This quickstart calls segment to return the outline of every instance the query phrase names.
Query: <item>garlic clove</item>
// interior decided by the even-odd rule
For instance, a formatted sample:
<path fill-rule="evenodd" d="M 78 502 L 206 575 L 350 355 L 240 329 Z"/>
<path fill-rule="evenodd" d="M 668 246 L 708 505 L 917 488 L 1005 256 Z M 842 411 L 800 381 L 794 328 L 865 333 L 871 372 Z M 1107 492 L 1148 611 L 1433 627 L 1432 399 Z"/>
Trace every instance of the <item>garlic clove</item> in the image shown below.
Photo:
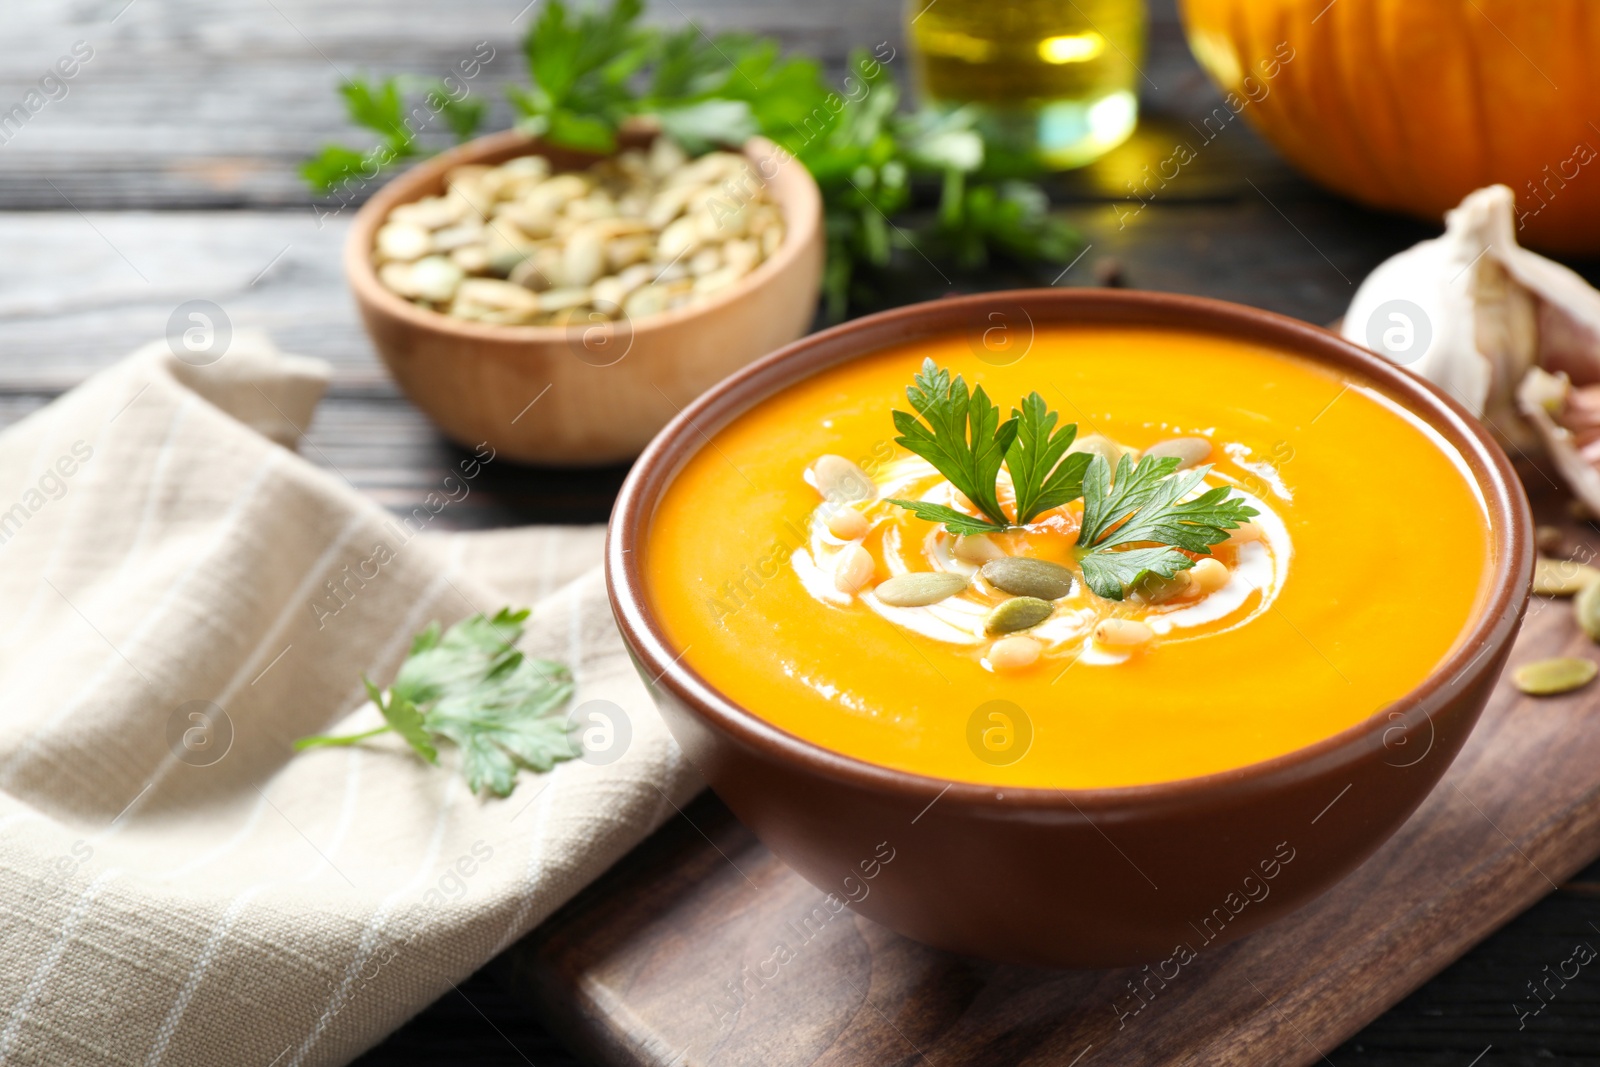
<path fill-rule="evenodd" d="M 1517 398 L 1519 411 L 1534 429 L 1559 474 L 1577 498 L 1596 514 L 1600 514 L 1600 470 L 1596 469 L 1593 457 L 1586 457 L 1580 449 L 1579 437 L 1559 421 L 1572 409 L 1575 390 L 1565 373 L 1552 374 L 1536 367 L 1530 370 L 1518 387 Z M 1591 394 L 1577 408 L 1591 412 L 1600 407 L 1600 399 Z"/>
<path fill-rule="evenodd" d="M 1446 232 L 1438 238 L 1420 243 L 1382 263 L 1360 286 L 1341 327 L 1345 338 L 1369 347 L 1431 381 L 1482 418 L 1508 448 L 1532 460 L 1545 452 L 1572 489 L 1593 509 L 1600 501 L 1600 344 L 1600 293 L 1574 271 L 1517 245 L 1514 196 L 1508 187 L 1496 185 L 1475 191 L 1446 216 Z"/>
<path fill-rule="evenodd" d="M 1413 301 L 1429 316 L 1434 341 L 1413 360 L 1394 359 L 1457 395 L 1457 399 L 1482 413 L 1495 377 L 1489 363 L 1498 358 L 1510 363 L 1499 377 L 1506 386 L 1506 409 L 1528 366 L 1537 365 L 1553 373 L 1565 372 L 1578 386 L 1600 383 L 1600 292 L 1571 269 L 1517 245 L 1513 193 L 1499 184 L 1473 192 L 1446 216 L 1446 232 L 1438 238 L 1420 243 L 1382 263 L 1361 285 L 1343 321 L 1342 334 L 1358 344 L 1367 344 L 1376 312 L 1396 298 Z M 1378 332 L 1388 324 L 1380 317 Z"/>

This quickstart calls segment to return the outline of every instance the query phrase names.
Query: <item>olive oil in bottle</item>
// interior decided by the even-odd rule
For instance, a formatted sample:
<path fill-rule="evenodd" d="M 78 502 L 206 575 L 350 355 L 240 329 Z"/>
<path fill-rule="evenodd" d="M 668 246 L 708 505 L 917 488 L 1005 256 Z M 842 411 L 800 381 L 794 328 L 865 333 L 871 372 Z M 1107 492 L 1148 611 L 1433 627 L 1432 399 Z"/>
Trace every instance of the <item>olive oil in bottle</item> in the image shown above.
<path fill-rule="evenodd" d="M 1065 169 L 1089 163 L 1129 137 L 1137 120 L 1137 87 L 1144 50 L 1145 13 L 1143 0 L 907 0 L 905 13 L 920 89 L 926 102 L 938 108 L 975 107 L 979 126 L 995 157 L 1015 153 L 1050 168 Z"/>

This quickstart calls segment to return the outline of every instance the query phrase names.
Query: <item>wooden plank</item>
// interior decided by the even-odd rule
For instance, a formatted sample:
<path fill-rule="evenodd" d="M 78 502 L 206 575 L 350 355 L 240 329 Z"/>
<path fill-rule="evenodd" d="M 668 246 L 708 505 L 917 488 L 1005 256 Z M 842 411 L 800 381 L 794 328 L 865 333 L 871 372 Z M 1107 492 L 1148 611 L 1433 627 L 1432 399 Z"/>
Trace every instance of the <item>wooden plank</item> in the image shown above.
<path fill-rule="evenodd" d="M 1502 685 L 1458 760 L 1424 806 L 1371 860 L 1312 906 L 1236 944 L 1200 953 L 1173 975 L 1140 971 L 1072 972 L 1002 966 L 936 953 L 847 912 L 825 924 L 802 927 L 825 895 L 792 873 L 714 801 L 690 810 L 687 826 L 656 840 L 558 914 L 513 952 L 505 964 L 558 1034 L 596 1063 L 614 1065 L 944 1063 L 977 1067 L 1043 1064 L 1309 1064 L 1322 1061 L 1345 1039 L 1600 854 L 1600 734 L 1594 728 L 1600 697 L 1595 689 L 1540 702 Z M 1484 976 L 1508 1023 L 1537 1021 L 1544 1000 L 1587 996 L 1575 974 L 1595 962 L 1567 964 L 1575 944 L 1563 941 L 1534 970 Z M 1511 662 L 1590 649 L 1562 601 L 1539 601 L 1531 612 Z M 1544 963 L 1566 975 L 1537 1000 L 1524 982 L 1545 980 Z M 773 976 L 761 968 L 782 942 L 793 952 Z M 1341 819 L 1336 803 L 1319 818 Z"/>
<path fill-rule="evenodd" d="M 525 0 L 456 0 L 444 11 L 429 0 L 369 0 L 340 4 L 293 0 L 244 5 L 205 0 L 100 0 L 76 5 L 32 0 L 6 7 L 7 48 L 0 58 L 0 112 L 22 97 L 76 41 L 86 41 L 94 55 L 67 85 L 66 97 L 46 103 L 0 151 L 0 206 L 33 208 L 90 207 L 226 207 L 305 204 L 309 197 L 294 170 L 322 141 L 354 137 L 334 90 L 345 77 L 362 71 L 442 76 L 486 40 L 496 53 L 470 87 L 494 105 L 493 122 L 502 127 L 511 121 L 503 86 L 527 77 L 518 44 L 535 8 Z M 899 35 L 897 6 L 833 0 L 805 5 L 739 3 L 734 0 L 681 0 L 651 13 L 660 22 L 692 17 L 713 28 L 738 27 L 777 34 L 794 47 L 841 60 L 850 47 Z"/>
<path fill-rule="evenodd" d="M 0 256 L 0 380 L 8 389 L 60 390 L 118 359 L 139 345 L 164 336 L 169 318 L 179 304 L 200 297 L 221 305 L 235 329 L 255 327 L 267 329 L 282 348 L 325 358 L 335 365 L 342 386 L 392 391 L 361 328 L 340 273 L 339 256 L 346 225 L 339 221 L 319 227 L 310 213 L 90 212 L 69 211 L 0 213 L 0 247 L 28 250 L 26 255 Z"/>
<path fill-rule="evenodd" d="M 241 5 L 202 0 L 103 0 L 67 5 L 45 0 L 10 3 L 1 17 L 8 45 L 0 59 L 0 113 L 17 103 L 81 40 L 93 56 L 19 130 L 0 126 L 0 207 L 37 210 L 125 208 L 227 208 L 304 206 L 311 198 L 295 172 L 300 162 L 327 141 L 372 142 L 348 124 L 334 89 L 345 77 L 362 72 L 440 77 L 486 41 L 495 54 L 468 86 L 491 106 L 490 128 L 503 128 L 512 121 L 503 88 L 527 77 L 518 42 L 537 9 L 525 0 L 455 0 L 445 21 L 431 0 L 359 0 L 337 5 L 301 0 Z M 899 3 L 821 0 L 800 4 L 746 0 L 675 0 L 652 6 L 648 18 L 669 26 L 691 18 L 712 31 L 736 29 L 775 35 L 789 48 L 819 57 L 838 73 L 851 49 L 886 41 L 898 50 L 894 68 L 910 84 Z M 1220 98 L 1188 57 L 1172 0 L 1156 0 L 1141 89 L 1146 113 L 1180 130 L 1218 106 Z M 1169 154 L 1172 145 L 1145 140 L 1153 151 L 1136 159 L 1127 152 L 1098 179 L 1069 178 L 1062 190 L 1071 196 L 1126 197 L 1124 180 Z M 1287 172 L 1242 123 L 1230 146 L 1259 185 Z M 1183 184 L 1193 196 L 1206 184 L 1191 174 Z"/>

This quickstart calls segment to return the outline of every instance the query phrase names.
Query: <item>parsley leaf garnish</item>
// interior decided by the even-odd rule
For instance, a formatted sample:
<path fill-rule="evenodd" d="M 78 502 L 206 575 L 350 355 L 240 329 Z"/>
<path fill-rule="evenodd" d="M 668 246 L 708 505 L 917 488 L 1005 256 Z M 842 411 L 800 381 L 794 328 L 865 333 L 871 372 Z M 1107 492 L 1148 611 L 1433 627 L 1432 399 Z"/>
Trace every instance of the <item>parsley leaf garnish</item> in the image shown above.
<path fill-rule="evenodd" d="M 960 534 L 998 532 L 1014 525 L 1025 525 L 1040 514 L 1082 496 L 1083 477 L 1091 456 L 1086 453 L 1067 454 L 1077 434 L 1075 423 L 1055 429 L 1059 418 L 1036 391 L 1030 394 L 1005 422 L 980 385 L 969 394 L 965 381 L 926 359 L 906 395 L 925 424 L 913 414 L 896 410 L 891 415 L 900 434 L 896 442 L 929 462 L 986 517 L 976 518 L 942 505 L 895 499 L 889 501 Z M 1007 516 L 997 497 L 997 480 L 1002 463 L 1011 475 L 1017 510 L 1015 521 Z"/>
<path fill-rule="evenodd" d="M 944 524 L 950 532 L 961 535 L 1002 532 L 1006 527 L 981 518 L 974 517 L 946 506 L 920 501 L 890 499 L 889 502 L 912 511 L 919 517 L 931 522 Z"/>
<path fill-rule="evenodd" d="M 991 532 L 1004 530 L 1011 523 L 997 500 L 997 475 L 1019 430 L 1016 414 L 1001 425 L 998 411 L 981 386 L 969 394 L 965 381 L 926 359 L 907 391 L 908 400 L 926 425 L 913 414 L 897 410 L 892 411 L 893 422 L 900 435 L 896 442 L 929 462 L 987 518 L 988 522 L 936 505 L 913 501 L 889 500 L 934 521 L 958 524 L 962 533 Z"/>
<path fill-rule="evenodd" d="M 1188 553 L 1205 555 L 1233 529 L 1258 513 L 1227 487 L 1214 487 L 1187 501 L 1211 468 L 1207 466 L 1179 472 L 1176 457 L 1144 457 L 1136 465 L 1122 455 L 1114 475 L 1105 457 L 1095 452 L 1069 452 L 1076 438 L 1076 423 L 1057 427 L 1059 417 L 1036 391 L 1029 394 L 1004 424 L 981 386 L 969 392 L 966 383 L 927 359 L 906 393 L 918 415 L 893 410 L 897 443 L 926 460 L 983 514 L 975 517 L 944 505 L 901 499 L 887 500 L 958 535 L 1000 532 L 1029 523 L 1042 514 L 1081 497 L 1084 503 L 1078 542 L 1079 562 L 1085 584 L 1103 598 L 1122 601 L 1129 587 L 1150 572 L 1168 578 L 1194 564 Z M 1002 464 L 1012 479 L 1016 517 L 1009 518 L 997 498 L 997 481 Z"/>
<path fill-rule="evenodd" d="M 1080 567 L 1086 585 L 1100 596 L 1115 601 L 1123 601 L 1127 589 L 1148 574 L 1157 574 L 1168 579 L 1178 572 L 1192 566 L 1194 561 L 1182 553 L 1167 547 L 1147 547 L 1115 551 L 1089 553 L 1079 559 Z"/>
<path fill-rule="evenodd" d="M 1026 524 L 1042 513 L 1082 496 L 1084 474 L 1093 455 L 1084 452 L 1066 455 L 1076 436 L 1077 424 L 1069 424 L 1051 433 L 1059 418 L 1036 391 L 1024 399 L 1020 412 L 1014 411 L 1013 418 L 1019 420 L 1019 431 L 1006 456 L 1006 467 L 1012 478 L 1016 503 L 1017 525 Z"/>
<path fill-rule="evenodd" d="M 574 691 L 570 672 L 556 661 L 529 659 L 513 646 L 521 638 L 528 611 L 505 608 L 491 618 L 479 613 L 442 631 L 437 621 L 418 634 L 387 695 L 363 676 L 367 691 L 388 725 L 352 735 L 307 737 L 295 742 L 296 750 L 328 745 L 348 745 L 391 730 L 401 735 L 427 762 L 438 763 L 437 738 L 446 738 L 462 750 L 462 772 L 474 793 L 485 789 L 501 797 L 511 794 L 522 766 L 540 772 L 582 753 L 560 711 Z"/>
<path fill-rule="evenodd" d="M 1127 588 L 1148 572 L 1170 577 L 1194 563 L 1184 552 L 1209 554 L 1211 546 L 1227 539 L 1229 531 L 1258 513 L 1226 487 L 1215 487 L 1188 501 L 1182 499 L 1196 488 L 1211 468 L 1207 465 L 1178 473 L 1177 457 L 1143 457 L 1135 467 L 1125 455 L 1119 461 L 1114 479 L 1104 456 L 1094 456 L 1083 483 L 1084 510 L 1078 541 L 1084 582 L 1099 596 L 1121 601 Z M 1151 543 L 1158 547 L 1123 547 Z"/>
<path fill-rule="evenodd" d="M 999 532 L 1013 525 L 1024 525 L 1043 513 L 1081 496 L 1090 453 L 1067 454 L 1077 434 L 1075 423 L 1055 429 L 1060 417 L 1033 391 L 1003 424 L 981 385 L 969 394 L 965 381 L 926 359 L 906 395 L 925 424 L 913 414 L 897 410 L 891 412 L 900 435 L 896 442 L 929 462 L 986 517 L 976 518 L 942 505 L 895 499 L 889 501 L 959 534 Z M 1016 503 L 1016 520 L 1007 516 L 997 497 L 997 479 L 1002 463 L 1011 475 Z"/>

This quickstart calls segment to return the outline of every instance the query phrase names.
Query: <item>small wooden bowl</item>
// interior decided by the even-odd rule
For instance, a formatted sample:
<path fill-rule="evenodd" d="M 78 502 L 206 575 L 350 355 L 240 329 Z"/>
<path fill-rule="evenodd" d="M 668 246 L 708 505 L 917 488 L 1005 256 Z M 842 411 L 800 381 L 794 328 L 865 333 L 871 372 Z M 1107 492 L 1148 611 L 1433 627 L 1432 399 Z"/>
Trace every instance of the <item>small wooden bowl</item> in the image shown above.
<path fill-rule="evenodd" d="M 557 171 L 582 169 L 601 157 L 548 146 L 513 130 L 475 140 L 427 160 L 389 182 L 358 211 L 344 248 L 345 273 L 374 346 L 405 393 L 452 439 L 471 448 L 486 441 L 497 453 L 525 463 L 556 466 L 600 465 L 632 458 L 674 415 L 709 386 L 756 358 L 798 338 L 807 331 L 815 311 L 824 257 L 821 196 L 805 167 L 770 142 L 756 137 L 743 148 L 783 215 L 787 232 L 779 250 L 738 283 L 698 304 L 639 319 L 569 326 L 498 326 L 453 318 L 410 303 L 378 282 L 371 254 L 376 232 L 395 206 L 443 192 L 446 171 L 461 164 L 493 164 L 536 152 L 549 158 Z"/>
<path fill-rule="evenodd" d="M 1094 967 L 1187 961 L 1174 946 L 1210 951 L 1302 906 L 1353 870 L 1399 827 L 1441 778 L 1468 736 L 1498 679 L 1529 599 L 1533 561 L 1531 513 L 1511 465 L 1480 423 L 1432 385 L 1318 327 L 1251 308 L 1181 295 L 1110 290 L 1039 290 L 980 294 L 897 308 L 812 335 L 742 370 L 702 396 L 655 440 L 632 470 L 611 516 L 605 568 L 613 611 L 633 660 L 684 753 L 733 812 L 793 869 L 824 892 L 849 894 L 852 909 L 910 938 L 960 954 L 1031 965 Z M 688 459 L 728 423 L 772 395 L 828 367 L 912 340 L 961 333 L 1022 309 L 1031 322 L 1175 327 L 1270 346 L 1371 382 L 1423 422 L 1459 455 L 1483 497 L 1494 550 L 1488 598 L 1454 650 L 1412 691 L 1343 731 L 1282 756 L 1206 776 L 1117 789 L 1006 788 L 937 779 L 862 762 L 786 732 L 725 695 L 690 666 L 655 614 L 642 555 L 657 503 Z M 895 850 L 866 890 L 854 874 L 883 847 Z M 1320 818 L 1337 799 L 1338 818 Z"/>

